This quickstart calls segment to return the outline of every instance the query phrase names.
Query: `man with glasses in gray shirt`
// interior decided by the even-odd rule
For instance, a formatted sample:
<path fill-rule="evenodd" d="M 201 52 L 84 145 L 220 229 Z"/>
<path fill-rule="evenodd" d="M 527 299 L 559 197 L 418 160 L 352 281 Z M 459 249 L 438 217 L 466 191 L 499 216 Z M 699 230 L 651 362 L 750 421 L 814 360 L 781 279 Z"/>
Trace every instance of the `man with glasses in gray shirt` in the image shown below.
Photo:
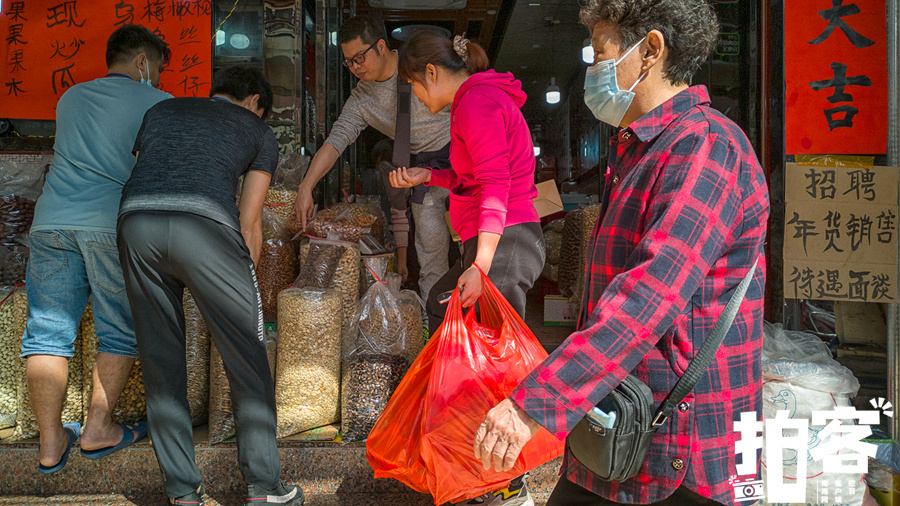
<path fill-rule="evenodd" d="M 299 188 L 295 207 L 298 221 L 305 227 L 313 212 L 312 190 L 337 161 L 344 149 L 354 142 L 362 131 L 369 125 L 394 140 L 397 117 L 397 53 L 388 49 L 386 32 L 383 23 L 369 16 L 357 16 L 345 21 L 338 30 L 338 39 L 344 56 L 343 63 L 360 81 L 351 93 L 325 142 L 315 155 Z M 444 215 L 448 190 L 437 187 L 414 189 L 407 205 L 408 191 L 395 191 L 388 182 L 385 186 L 391 205 L 391 220 L 397 252 L 398 271 L 405 279 L 407 271 L 408 225 L 407 210 L 410 206 L 416 225 L 416 250 L 421 268 L 419 285 L 422 298 L 426 301 L 431 287 L 448 269 L 448 253 L 451 239 Z M 425 166 L 449 169 L 450 115 L 449 108 L 433 115 L 418 99 L 412 99 L 410 105 L 410 166 Z"/>

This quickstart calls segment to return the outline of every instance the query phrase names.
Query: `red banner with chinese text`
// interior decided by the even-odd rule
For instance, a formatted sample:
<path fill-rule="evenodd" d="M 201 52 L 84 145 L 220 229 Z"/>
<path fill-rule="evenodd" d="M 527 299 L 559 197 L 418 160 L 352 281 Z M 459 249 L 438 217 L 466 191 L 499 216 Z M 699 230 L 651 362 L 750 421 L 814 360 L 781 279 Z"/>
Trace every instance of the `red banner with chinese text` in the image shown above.
<path fill-rule="evenodd" d="M 785 122 L 787 154 L 882 154 L 886 152 L 887 126 L 887 104 L 886 19 L 885 0 L 790 0 L 785 3 Z"/>
<path fill-rule="evenodd" d="M 106 41 L 114 30 L 126 23 L 143 25 L 160 35 L 168 43 L 173 55 L 162 74 L 160 88 L 176 96 L 208 96 L 211 79 L 211 26 L 212 0 L 0 0 L 0 53 L 5 58 L 0 73 L 0 117 L 19 119 L 54 119 L 57 100 L 72 85 L 102 77 L 107 73 L 105 61 Z"/>

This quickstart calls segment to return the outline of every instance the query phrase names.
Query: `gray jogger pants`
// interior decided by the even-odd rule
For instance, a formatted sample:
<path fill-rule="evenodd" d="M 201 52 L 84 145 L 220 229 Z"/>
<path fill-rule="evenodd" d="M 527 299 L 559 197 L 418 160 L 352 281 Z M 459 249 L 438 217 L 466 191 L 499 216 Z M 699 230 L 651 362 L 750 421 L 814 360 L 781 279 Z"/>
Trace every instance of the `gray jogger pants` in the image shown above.
<path fill-rule="evenodd" d="M 190 290 L 208 326 L 213 342 L 221 354 L 231 390 L 241 471 L 246 482 L 268 490 L 277 489 L 282 466 L 276 444 L 276 417 L 273 381 L 268 366 L 260 297 L 253 264 L 241 234 L 230 227 L 194 214 L 174 212 L 132 212 L 119 217 L 118 245 L 134 322 L 146 393 L 149 429 L 169 497 L 178 497 L 196 490 L 202 479 L 196 464 L 187 393 L 185 342 L 185 323 L 182 298 L 185 286 Z"/>

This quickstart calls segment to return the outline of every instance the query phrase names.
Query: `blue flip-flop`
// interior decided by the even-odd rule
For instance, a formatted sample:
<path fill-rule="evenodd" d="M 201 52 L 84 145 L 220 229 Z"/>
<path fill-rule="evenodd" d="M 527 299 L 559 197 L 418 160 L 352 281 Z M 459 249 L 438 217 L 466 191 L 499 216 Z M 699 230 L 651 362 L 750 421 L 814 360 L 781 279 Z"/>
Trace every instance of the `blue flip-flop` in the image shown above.
<path fill-rule="evenodd" d="M 63 425 L 69 437 L 69 441 L 66 449 L 56 465 L 49 467 L 39 464 L 38 468 L 41 473 L 48 474 L 54 473 L 62 469 L 66 465 L 70 451 L 81 432 L 81 424 L 76 422 Z"/>
<path fill-rule="evenodd" d="M 95 460 L 109 455 L 127 447 L 141 440 L 147 436 L 147 426 L 146 422 L 142 421 L 135 424 L 125 424 L 117 422 L 123 429 L 123 436 L 121 441 L 114 446 L 107 447 L 96 450 L 86 450 L 82 449 L 81 453 L 85 458 Z M 136 431 L 137 437 L 133 436 Z"/>

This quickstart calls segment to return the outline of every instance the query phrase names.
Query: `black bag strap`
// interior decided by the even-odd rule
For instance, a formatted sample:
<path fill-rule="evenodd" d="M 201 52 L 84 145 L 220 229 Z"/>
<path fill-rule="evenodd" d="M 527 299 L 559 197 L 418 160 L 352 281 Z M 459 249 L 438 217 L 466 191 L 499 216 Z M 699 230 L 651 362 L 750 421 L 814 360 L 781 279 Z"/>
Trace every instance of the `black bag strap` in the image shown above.
<path fill-rule="evenodd" d="M 410 156 L 411 152 L 411 130 L 410 123 L 411 101 L 412 89 L 410 84 L 397 77 L 397 109 L 394 140 L 392 158 L 392 163 L 397 167 L 409 167 L 411 160 Z"/>
<path fill-rule="evenodd" d="M 688 366 L 684 374 L 664 401 L 657 410 L 652 423 L 652 427 L 656 428 L 664 423 L 675 408 L 693 388 L 708 368 L 710 363 L 716 352 L 721 345 L 736 316 L 756 269 L 758 263 L 757 259 L 742 281 L 738 285 L 711 332 L 706 338 L 700 349 Z"/>

